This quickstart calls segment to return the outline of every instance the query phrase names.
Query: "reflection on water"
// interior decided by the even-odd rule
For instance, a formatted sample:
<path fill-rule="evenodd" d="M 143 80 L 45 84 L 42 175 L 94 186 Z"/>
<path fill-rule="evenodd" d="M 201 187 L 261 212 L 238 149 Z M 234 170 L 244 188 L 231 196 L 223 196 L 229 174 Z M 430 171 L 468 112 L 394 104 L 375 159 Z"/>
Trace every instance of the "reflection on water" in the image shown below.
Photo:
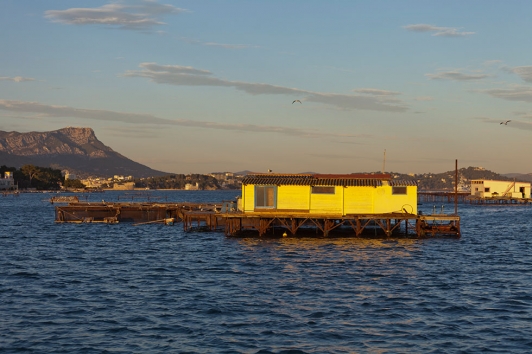
<path fill-rule="evenodd" d="M 0 212 L 8 217 L 0 218 L 0 346 L 3 352 L 90 353 L 112 352 L 269 353 L 315 353 L 478 352 L 482 351 L 526 353 L 532 345 L 532 279 L 530 207 L 505 207 L 459 206 L 463 235 L 461 239 L 376 239 L 305 237 L 267 238 L 227 238 L 221 233 L 198 232 L 184 233 L 180 225 L 54 225 L 53 207 L 38 194 L 0 198 Z M 207 202 L 231 199 L 235 192 L 182 192 L 150 192 L 173 201 Z M 117 200 L 118 194 L 104 193 L 105 200 Z M 432 205 L 423 205 L 429 213 Z"/>

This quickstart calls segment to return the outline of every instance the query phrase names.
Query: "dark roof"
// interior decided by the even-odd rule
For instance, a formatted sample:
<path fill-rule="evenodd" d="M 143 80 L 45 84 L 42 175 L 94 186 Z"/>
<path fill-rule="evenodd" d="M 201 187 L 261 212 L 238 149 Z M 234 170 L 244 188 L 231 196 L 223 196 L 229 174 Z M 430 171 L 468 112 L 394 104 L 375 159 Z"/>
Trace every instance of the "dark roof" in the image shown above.
<path fill-rule="evenodd" d="M 417 181 L 415 180 L 390 180 L 389 183 L 392 186 L 417 186 Z"/>
<path fill-rule="evenodd" d="M 395 186 L 413 186 L 418 184 L 413 180 L 404 180 L 406 181 L 391 180 L 391 175 L 387 174 L 313 174 L 275 174 L 269 173 L 267 174 L 257 174 L 247 175 L 242 181 L 243 184 L 262 185 L 299 185 L 322 186 L 370 186 L 374 187 L 381 186 L 383 181 L 389 181 L 390 185 Z"/>

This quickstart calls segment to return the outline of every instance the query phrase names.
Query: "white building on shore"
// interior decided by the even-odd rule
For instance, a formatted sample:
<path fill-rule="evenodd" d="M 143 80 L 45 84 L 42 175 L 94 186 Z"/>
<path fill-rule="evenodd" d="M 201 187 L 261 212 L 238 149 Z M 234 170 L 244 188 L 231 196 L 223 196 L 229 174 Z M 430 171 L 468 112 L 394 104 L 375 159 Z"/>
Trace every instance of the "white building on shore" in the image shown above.
<path fill-rule="evenodd" d="M 490 180 L 484 180 L 479 179 L 475 180 L 471 180 L 471 195 L 482 198 L 493 198 L 497 197 L 516 198 L 530 198 L 531 194 L 531 183 L 527 182 L 504 181 Z"/>
<path fill-rule="evenodd" d="M 4 178 L 0 179 L 0 190 L 18 190 L 18 186 L 14 181 L 13 173 L 10 171 L 6 171 L 4 174 Z"/>

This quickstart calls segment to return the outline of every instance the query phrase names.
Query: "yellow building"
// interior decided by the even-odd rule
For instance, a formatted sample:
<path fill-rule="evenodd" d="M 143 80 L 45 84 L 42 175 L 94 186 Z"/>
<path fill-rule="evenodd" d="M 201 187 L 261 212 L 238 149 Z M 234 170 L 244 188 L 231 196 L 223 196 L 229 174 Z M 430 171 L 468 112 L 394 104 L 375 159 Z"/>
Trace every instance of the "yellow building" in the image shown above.
<path fill-rule="evenodd" d="M 350 215 L 369 214 L 406 213 L 417 214 L 417 186 L 414 180 L 393 180 L 389 174 L 344 174 L 336 175 L 314 174 L 269 174 L 254 174 L 246 176 L 242 182 L 242 211 L 246 214 L 272 212 L 279 213 L 307 213 L 317 215 L 344 216 Z"/>
<path fill-rule="evenodd" d="M 490 180 L 479 180 L 471 180 L 471 195 L 482 198 L 499 197 L 507 197 L 519 199 L 522 198 L 529 198 L 531 194 L 531 183 L 527 182 L 504 181 Z"/>

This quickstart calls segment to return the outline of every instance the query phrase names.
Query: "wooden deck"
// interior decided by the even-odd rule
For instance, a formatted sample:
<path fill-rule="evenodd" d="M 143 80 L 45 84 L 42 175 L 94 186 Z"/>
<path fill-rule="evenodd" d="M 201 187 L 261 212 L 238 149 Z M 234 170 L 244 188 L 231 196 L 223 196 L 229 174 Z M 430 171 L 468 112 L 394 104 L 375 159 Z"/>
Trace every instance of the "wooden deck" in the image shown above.
<path fill-rule="evenodd" d="M 326 214 L 321 215 L 298 212 L 282 211 L 284 212 L 243 213 L 227 207 L 226 203 L 117 203 L 103 201 L 99 203 L 73 203 L 55 208 L 55 222 L 60 223 L 100 223 L 115 224 L 129 221 L 137 225 L 159 223 L 170 225 L 182 222 L 184 230 L 188 232 L 197 229 L 223 232 L 228 236 L 235 236 L 250 232 L 263 236 L 270 234 L 294 235 L 310 233 L 326 236 L 339 235 L 361 237 L 424 237 L 445 236 L 460 237 L 460 217 L 456 215 L 439 214 L 431 215 L 420 215 L 404 213 L 336 215 Z"/>
<path fill-rule="evenodd" d="M 155 222 L 168 223 L 171 218 L 176 222 L 182 221 L 184 212 L 189 211 L 211 211 L 215 210 L 215 204 L 201 203 L 119 203 L 102 201 L 98 203 L 70 203 L 64 206 L 56 206 L 55 211 L 55 221 L 58 223 L 114 223 L 125 222 L 142 223 Z"/>
<path fill-rule="evenodd" d="M 198 227 L 213 230 L 223 230 L 226 236 L 237 236 L 253 230 L 260 236 L 276 233 L 286 235 L 294 235 L 311 230 L 324 236 L 341 235 L 360 237 L 369 236 L 381 236 L 388 237 L 401 236 L 406 237 L 410 236 L 421 237 L 449 236 L 460 237 L 460 217 L 456 215 L 418 215 L 405 213 L 371 214 L 348 215 L 344 216 L 336 215 L 313 215 L 306 213 L 258 213 L 246 214 L 238 212 L 229 213 L 201 212 L 184 212 L 184 231 L 190 231 Z"/>
<path fill-rule="evenodd" d="M 473 196 L 469 196 L 466 200 L 469 204 L 482 205 L 532 205 L 532 198 L 523 198 L 501 197 L 490 197 L 482 198 Z"/>

